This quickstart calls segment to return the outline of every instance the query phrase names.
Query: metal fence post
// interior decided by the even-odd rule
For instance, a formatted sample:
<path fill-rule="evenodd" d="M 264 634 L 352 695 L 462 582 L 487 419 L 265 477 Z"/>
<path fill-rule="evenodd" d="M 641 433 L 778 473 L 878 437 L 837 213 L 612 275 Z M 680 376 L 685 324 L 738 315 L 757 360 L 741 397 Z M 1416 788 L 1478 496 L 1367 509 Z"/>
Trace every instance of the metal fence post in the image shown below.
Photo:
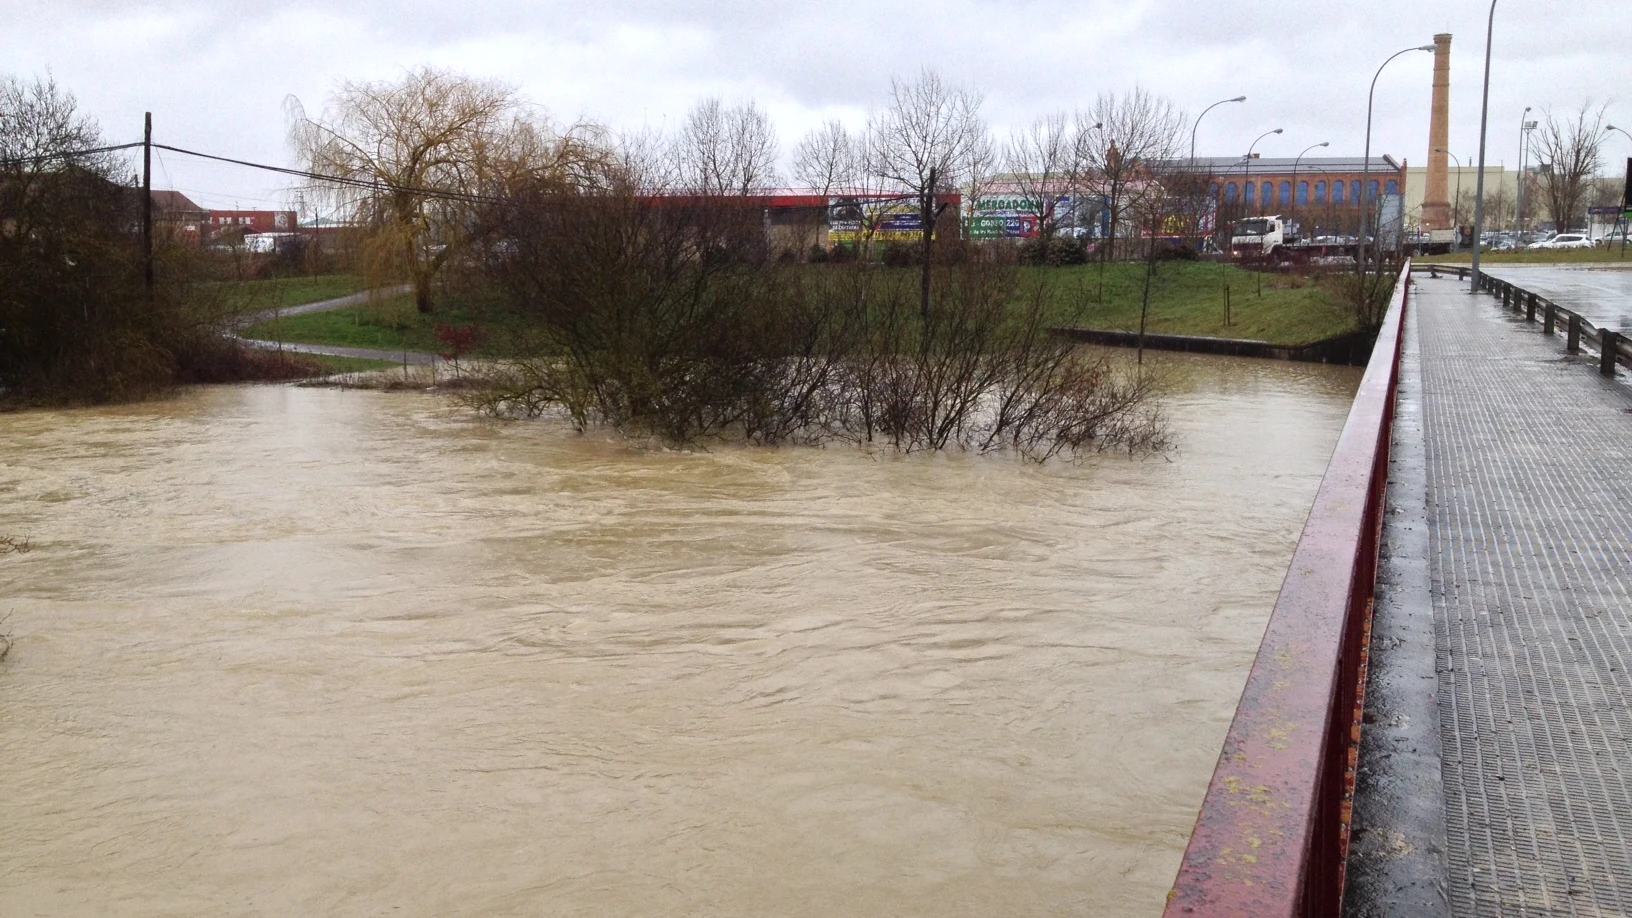
<path fill-rule="evenodd" d="M 1609 329 L 1600 329 L 1600 372 L 1602 376 L 1615 377 L 1617 358 L 1617 347 L 1620 337 L 1619 333 Z"/>
<path fill-rule="evenodd" d="M 1526 302 L 1526 318 L 1527 322 L 1534 322 L 1536 317 L 1537 305 L 1537 295 L 1533 293 L 1529 293 L 1525 298 Z"/>
<path fill-rule="evenodd" d="M 1580 352 L 1581 317 L 1571 312 L 1569 318 L 1566 349 L 1568 353 L 1575 354 Z"/>
<path fill-rule="evenodd" d="M 1549 335 L 1555 334 L 1556 326 L 1556 308 L 1553 303 L 1549 302 L 1545 305 L 1544 316 L 1544 334 Z"/>

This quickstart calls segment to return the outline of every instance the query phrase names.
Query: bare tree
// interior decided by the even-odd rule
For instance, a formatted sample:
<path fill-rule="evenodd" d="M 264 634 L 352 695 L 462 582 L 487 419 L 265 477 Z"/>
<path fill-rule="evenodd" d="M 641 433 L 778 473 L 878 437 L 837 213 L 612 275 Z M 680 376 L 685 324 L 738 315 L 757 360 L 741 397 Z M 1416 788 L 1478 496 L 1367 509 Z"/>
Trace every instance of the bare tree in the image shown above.
<path fill-rule="evenodd" d="M 935 225 L 945 205 L 938 205 L 937 194 L 957 186 L 974 169 L 989 164 L 991 147 L 987 128 L 980 112 L 982 97 L 976 92 L 947 84 L 935 71 L 925 68 L 914 82 L 892 77 L 890 104 L 869 117 L 866 145 L 868 169 L 899 192 L 917 198 L 920 209 L 923 269 L 919 310 L 926 320 L 929 313 L 932 251 Z"/>
<path fill-rule="evenodd" d="M 808 133 L 796 146 L 794 152 L 794 178 L 802 185 L 824 196 L 855 184 L 858 159 L 857 144 L 842 123 L 836 120 L 829 120 L 821 127 Z"/>
<path fill-rule="evenodd" d="M 1483 209 L 1488 228 L 1517 228 L 1516 199 L 1503 182 L 1494 182 L 1494 190 L 1488 190 L 1485 196 Z M 1470 187 L 1463 187 L 1454 210 L 1460 225 L 1468 225 L 1472 223 L 1476 197 L 1475 190 Z"/>
<path fill-rule="evenodd" d="M 1062 111 L 1038 118 L 1031 125 L 1012 134 L 1005 152 L 1005 165 L 1021 202 L 1038 221 L 1039 236 L 1046 241 L 1052 238 L 1059 224 L 1058 201 L 1078 187 L 1081 171 L 1081 161 L 1076 155 L 1079 146 L 1074 135 L 1074 122 Z"/>
<path fill-rule="evenodd" d="M 1539 183 L 1544 201 L 1553 220 L 1555 232 L 1566 232 L 1574 227 L 1583 210 L 1590 184 L 1600 165 L 1600 146 L 1603 132 L 1602 127 L 1606 107 L 1600 105 L 1595 111 L 1590 102 L 1584 102 L 1575 114 L 1560 119 L 1548 110 L 1535 142 L 1540 164 Z"/>
<path fill-rule="evenodd" d="M 1616 176 L 1598 176 L 1594 181 L 1590 199 L 1592 207 L 1618 207 L 1622 205 L 1624 200 L 1625 178 Z"/>
<path fill-rule="evenodd" d="M 438 272 L 463 246 L 470 203 L 496 181 L 501 162 L 519 150 L 542 148 L 548 131 L 524 119 L 513 87 L 448 71 L 422 67 L 395 81 L 343 83 L 319 117 L 309 117 L 297 98 L 288 99 L 291 143 L 309 170 L 336 180 L 320 190 L 371 228 L 371 263 L 383 274 L 404 273 L 412 283 L 419 312 L 432 312 L 432 285 Z"/>
<path fill-rule="evenodd" d="M 708 97 L 698 102 L 688 114 L 676 142 L 676 165 L 682 186 L 695 193 L 706 195 L 744 195 L 776 184 L 775 164 L 778 154 L 778 143 L 768 115 L 751 100 L 731 107 L 725 106 L 718 97 Z"/>
<path fill-rule="evenodd" d="M 1172 103 L 1138 86 L 1120 97 L 1110 93 L 1100 94 L 1090 113 L 1078 117 L 1080 153 L 1108 201 L 1111 232 L 1103 250 L 1106 260 L 1116 256 L 1116 240 L 1125 213 L 1140 210 L 1147 197 L 1165 194 L 1160 184 L 1151 180 L 1151 170 L 1159 164 L 1178 159 L 1185 120 Z"/>

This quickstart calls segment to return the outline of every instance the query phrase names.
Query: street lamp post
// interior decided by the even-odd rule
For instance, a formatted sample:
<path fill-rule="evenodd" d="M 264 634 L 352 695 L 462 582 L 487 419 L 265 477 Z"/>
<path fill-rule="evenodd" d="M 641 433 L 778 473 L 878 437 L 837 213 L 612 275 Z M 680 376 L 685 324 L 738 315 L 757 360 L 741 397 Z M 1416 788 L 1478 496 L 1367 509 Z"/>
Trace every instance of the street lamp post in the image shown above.
<path fill-rule="evenodd" d="M 1196 131 L 1199 123 L 1206 114 L 1219 105 L 1246 101 L 1246 95 L 1236 97 L 1216 102 L 1206 108 L 1198 115 L 1193 124 L 1189 159 L 1193 169 L 1194 159 L 1195 161 Z"/>
<path fill-rule="evenodd" d="M 1306 148 L 1295 158 L 1291 176 L 1292 194 L 1292 207 L 1291 214 L 1295 217 L 1298 201 L 1298 188 L 1297 179 L 1298 167 L 1304 155 L 1312 149 L 1329 147 L 1329 142 L 1320 142 Z"/>
<path fill-rule="evenodd" d="M 1480 271 L 1481 236 L 1483 229 L 1483 200 L 1488 111 L 1489 82 L 1494 16 L 1497 0 L 1492 0 L 1487 21 L 1487 43 L 1485 57 L 1477 179 L 1474 236 L 1470 272 L 1471 292 L 1477 293 L 1479 289 Z"/>
<path fill-rule="evenodd" d="M 1632 230 L 1632 221 L 1627 221 L 1627 215 L 1624 210 L 1620 221 L 1622 236 L 1621 256 L 1625 257 L 1627 249 L 1627 237 L 1629 230 Z M 1618 132 L 1632 140 L 1632 134 L 1623 129 L 1613 125 L 1605 125 L 1605 132 Z M 1623 200 L 1626 194 L 1623 190 Z"/>
<path fill-rule="evenodd" d="M 1434 152 L 1449 155 L 1456 164 L 1458 171 L 1455 198 L 1451 211 L 1453 218 L 1457 223 L 1460 228 L 1460 223 L 1456 216 L 1460 201 L 1460 184 L 1461 172 L 1463 168 L 1459 158 L 1453 153 L 1447 149 L 1441 148 L 1436 148 Z"/>
<path fill-rule="evenodd" d="M 1526 122 L 1525 117 L 1533 108 L 1527 105 L 1521 113 L 1520 144 L 1520 158 L 1517 176 L 1515 211 L 1515 232 L 1523 233 L 1524 199 L 1524 180 L 1527 155 L 1527 146 L 1528 132 L 1534 127 L 1534 122 Z"/>
<path fill-rule="evenodd" d="M 1243 203 L 1245 199 L 1245 188 L 1250 185 L 1250 168 L 1253 150 L 1258 142 L 1266 137 L 1283 133 L 1283 128 L 1276 128 L 1257 137 L 1249 147 L 1245 159 L 1243 190 Z M 1257 203 L 1260 208 L 1264 205 L 1260 198 Z"/>
<path fill-rule="evenodd" d="M 1374 75 L 1368 94 L 1368 108 L 1361 188 L 1361 212 L 1359 240 L 1359 258 L 1358 265 L 1362 274 L 1365 270 L 1367 250 L 1367 231 L 1369 223 L 1369 177 L 1370 151 L 1373 105 L 1375 85 L 1383 69 L 1396 58 L 1412 51 L 1423 51 L 1432 52 L 1436 50 L 1434 44 L 1403 49 L 1393 54 L 1382 63 Z"/>

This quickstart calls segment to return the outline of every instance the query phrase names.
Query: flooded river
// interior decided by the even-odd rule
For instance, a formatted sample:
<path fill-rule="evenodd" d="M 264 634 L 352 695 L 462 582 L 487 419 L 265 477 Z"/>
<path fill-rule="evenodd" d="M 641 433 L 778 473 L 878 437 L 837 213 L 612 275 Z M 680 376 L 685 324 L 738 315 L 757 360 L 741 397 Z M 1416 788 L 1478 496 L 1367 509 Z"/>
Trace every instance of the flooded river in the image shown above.
<path fill-rule="evenodd" d="M 1179 359 L 1168 409 L 1177 446 L 1167 458 L 1104 457 L 1037 467 L 998 457 L 871 455 L 848 447 L 651 452 L 547 422 L 492 423 L 432 396 L 280 387 L 206 387 L 162 403 L 0 417 L 0 533 L 31 537 L 33 552 L 0 557 L 0 615 L 16 646 L 0 667 L 0 915 L 1156 916 L 1161 910 L 1255 647 L 1359 376 L 1356 370 L 1265 362 Z"/>

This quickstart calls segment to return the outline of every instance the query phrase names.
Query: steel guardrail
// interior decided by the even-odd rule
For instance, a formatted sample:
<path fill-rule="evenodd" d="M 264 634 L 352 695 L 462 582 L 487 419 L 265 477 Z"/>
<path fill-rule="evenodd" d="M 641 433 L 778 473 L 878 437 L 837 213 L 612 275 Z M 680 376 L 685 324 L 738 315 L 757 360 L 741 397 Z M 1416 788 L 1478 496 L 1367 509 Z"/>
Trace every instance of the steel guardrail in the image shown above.
<path fill-rule="evenodd" d="M 1166 918 L 1287 918 L 1340 915 L 1369 637 L 1370 616 L 1386 490 L 1391 431 L 1411 267 L 1409 259 L 1401 270 L 1366 371 L 1303 530 L 1245 686 L 1165 909 Z"/>
<path fill-rule="evenodd" d="M 1597 326 L 1583 316 L 1531 291 L 1489 274 L 1487 268 L 1480 274 L 1480 290 L 1501 298 L 1504 308 L 1524 313 L 1527 322 L 1542 321 L 1544 334 L 1553 335 L 1562 327 L 1566 338 L 1566 353 L 1580 353 L 1582 344 L 1587 342 L 1599 355 L 1599 372 L 1605 376 L 1614 377 L 1616 365 L 1632 368 L 1632 342 L 1627 335 L 1617 330 Z M 1463 280 L 1468 279 L 1471 268 L 1457 265 L 1430 264 L 1419 267 L 1435 278 L 1442 272 L 1453 274 Z"/>

